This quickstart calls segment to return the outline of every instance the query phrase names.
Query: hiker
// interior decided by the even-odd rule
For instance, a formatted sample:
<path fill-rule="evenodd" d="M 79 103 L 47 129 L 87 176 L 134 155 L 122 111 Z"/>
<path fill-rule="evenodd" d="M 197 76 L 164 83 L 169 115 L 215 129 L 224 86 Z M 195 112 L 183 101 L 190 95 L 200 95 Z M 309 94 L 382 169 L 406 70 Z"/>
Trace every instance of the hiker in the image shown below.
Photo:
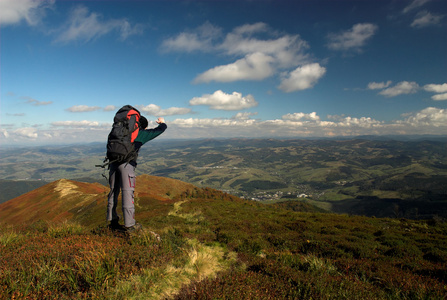
<path fill-rule="evenodd" d="M 135 169 L 137 165 L 136 159 L 139 150 L 144 144 L 160 135 L 166 130 L 167 126 L 165 123 L 164 118 L 160 117 L 156 122 L 159 124 L 156 128 L 150 129 L 146 129 L 148 125 L 148 120 L 142 116 L 139 119 L 139 132 L 133 144 L 136 152 L 135 158 L 127 162 L 111 162 L 109 169 L 109 176 L 110 192 L 108 196 L 107 221 L 110 221 L 110 228 L 115 229 L 119 229 L 123 227 L 118 223 L 120 218 L 116 211 L 119 193 L 122 191 L 122 208 L 124 220 L 124 229 L 127 231 L 131 231 L 138 230 L 142 228 L 141 224 L 135 222 L 134 192 L 136 182 Z"/>

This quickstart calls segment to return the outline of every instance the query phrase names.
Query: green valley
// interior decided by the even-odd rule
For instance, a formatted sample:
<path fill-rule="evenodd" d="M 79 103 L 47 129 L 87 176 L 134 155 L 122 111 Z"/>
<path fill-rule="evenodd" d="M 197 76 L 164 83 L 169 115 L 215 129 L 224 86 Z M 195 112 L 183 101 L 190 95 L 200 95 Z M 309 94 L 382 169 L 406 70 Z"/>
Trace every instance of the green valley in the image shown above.
<path fill-rule="evenodd" d="M 383 217 L 429 218 L 435 216 L 447 218 L 447 155 L 445 139 L 398 140 L 371 138 L 318 140 L 242 139 L 182 141 L 157 141 L 142 148 L 138 163 L 137 174 L 149 174 L 177 179 L 202 187 L 211 187 L 243 198 L 269 203 L 287 200 L 305 202 L 329 211 Z M 1 150 L 0 169 L 0 178 L 13 180 L 28 179 L 50 181 L 64 178 L 106 183 L 101 175 L 103 170 L 93 167 L 101 162 L 104 155 L 104 145 L 100 144 L 60 147 L 43 147 L 31 149 L 26 148 L 12 151 Z"/>

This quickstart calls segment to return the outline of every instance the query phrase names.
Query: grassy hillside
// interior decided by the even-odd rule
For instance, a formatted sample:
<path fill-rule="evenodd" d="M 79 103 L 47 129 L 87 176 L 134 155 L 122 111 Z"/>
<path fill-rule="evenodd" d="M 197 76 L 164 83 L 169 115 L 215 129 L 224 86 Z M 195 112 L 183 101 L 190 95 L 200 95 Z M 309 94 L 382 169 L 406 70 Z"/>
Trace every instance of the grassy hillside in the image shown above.
<path fill-rule="evenodd" d="M 444 299 L 447 291 L 447 224 L 437 219 L 424 221 L 339 215 L 312 211 L 310 206 L 303 207 L 307 212 L 286 209 L 277 204 L 267 205 L 245 200 L 208 188 L 202 189 L 180 181 L 144 175 L 137 178 L 138 188 L 136 195 L 137 218 L 146 228 L 139 233 L 128 237 L 109 231 L 104 225 L 106 188 L 100 185 L 61 180 L 49 184 L 23 196 L 0 205 L 0 299 L 267 299 Z"/>

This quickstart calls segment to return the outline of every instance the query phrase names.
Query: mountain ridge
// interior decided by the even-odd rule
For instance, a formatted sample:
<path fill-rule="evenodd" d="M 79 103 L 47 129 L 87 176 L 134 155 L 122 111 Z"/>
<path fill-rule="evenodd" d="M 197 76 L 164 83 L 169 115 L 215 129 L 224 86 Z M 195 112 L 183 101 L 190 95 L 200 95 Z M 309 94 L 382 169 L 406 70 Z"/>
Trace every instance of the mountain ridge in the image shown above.
<path fill-rule="evenodd" d="M 5 223 L 16 225 L 25 223 L 28 224 L 40 221 L 60 222 L 75 219 L 84 219 L 83 225 L 89 226 L 87 215 L 98 215 L 101 209 L 105 212 L 109 188 L 99 183 L 89 183 L 65 179 L 59 179 L 1 204 L 0 205 L 0 220 Z M 187 191 L 195 189 L 196 187 L 188 183 L 173 179 L 158 177 L 144 174 L 137 176 L 137 183 L 135 193 L 135 199 L 140 199 L 151 198 L 160 201 L 169 201 Z"/>

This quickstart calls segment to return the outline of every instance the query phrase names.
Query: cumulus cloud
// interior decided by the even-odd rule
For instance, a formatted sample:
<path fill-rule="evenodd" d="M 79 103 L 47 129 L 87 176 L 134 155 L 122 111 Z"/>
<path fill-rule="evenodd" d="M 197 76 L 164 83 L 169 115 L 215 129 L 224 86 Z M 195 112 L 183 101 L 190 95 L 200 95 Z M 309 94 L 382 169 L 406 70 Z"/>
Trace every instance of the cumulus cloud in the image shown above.
<path fill-rule="evenodd" d="M 177 126 L 190 128 L 195 127 L 199 127 L 208 129 L 211 128 L 223 128 L 231 126 L 240 126 L 244 124 L 247 126 L 253 125 L 256 121 L 251 119 L 247 120 L 223 119 L 215 119 L 207 118 L 203 119 L 193 118 L 186 119 L 177 119 L 170 123 Z"/>
<path fill-rule="evenodd" d="M 431 97 L 433 99 L 431 100 L 440 101 L 447 100 L 447 93 L 442 93 L 444 94 L 438 94 Z"/>
<path fill-rule="evenodd" d="M 157 105 L 153 104 L 150 104 L 146 106 L 137 106 L 140 111 L 149 115 L 161 117 L 175 115 L 182 115 L 187 114 L 191 112 L 191 109 L 187 108 L 173 107 L 165 109 L 161 109 L 161 107 Z"/>
<path fill-rule="evenodd" d="M 213 81 L 222 82 L 230 82 L 240 80 L 261 80 L 271 76 L 274 70 L 271 65 L 273 58 L 262 53 L 257 52 L 246 56 L 245 58 L 237 60 L 237 61 L 231 64 L 219 66 L 213 68 L 197 76 L 194 82 L 197 83 L 201 83 Z"/>
<path fill-rule="evenodd" d="M 198 138 L 267 137 L 292 137 L 296 138 L 307 137 L 347 136 L 368 135 L 411 134 L 433 134 L 444 135 L 447 130 L 447 110 L 434 107 L 428 107 L 421 110 L 403 115 L 402 119 L 389 122 L 380 121 L 367 116 L 359 117 L 342 115 L 328 116 L 326 121 L 315 112 L 309 113 L 297 112 L 283 115 L 281 119 L 265 120 L 253 119 L 249 117 L 257 113 L 240 113 L 230 118 L 179 118 L 169 122 L 170 130 L 169 137 L 164 135 L 160 138 Z M 98 141 L 104 142 L 110 130 L 111 123 L 107 124 L 86 120 L 82 121 L 61 121 L 51 123 L 52 127 L 46 130 L 29 127 L 16 129 L 12 128 L 0 128 L 0 143 L 5 144 L 30 142 L 34 143 L 71 143 L 75 141 L 89 142 Z"/>
<path fill-rule="evenodd" d="M 296 68 L 296 69 L 288 74 L 283 78 L 279 88 L 285 92 L 290 92 L 308 89 L 313 87 L 318 81 L 326 72 L 326 68 L 322 67 L 317 63 L 313 63 Z"/>
<path fill-rule="evenodd" d="M 366 43 L 375 34 L 378 29 L 377 25 L 369 23 L 360 23 L 354 25 L 351 29 L 340 33 L 332 33 L 328 35 L 329 42 L 327 45 L 330 49 L 335 50 L 343 50 L 341 51 L 350 50 L 354 50 L 359 51 Z"/>
<path fill-rule="evenodd" d="M 297 126 L 302 126 L 312 130 L 318 132 L 322 129 L 326 130 L 329 129 L 331 130 L 343 128 L 344 129 L 350 128 L 351 130 L 355 128 L 370 128 L 376 126 L 378 126 L 382 123 L 369 117 L 363 117 L 359 118 L 353 117 L 341 117 L 335 121 L 323 121 L 319 116 L 314 113 L 311 114 L 306 114 L 301 118 L 294 119 L 293 116 L 284 115 L 282 118 L 283 123 L 278 120 L 275 121 L 276 124 L 285 124 Z M 292 115 L 300 115 L 304 113 L 296 113 Z M 337 135 L 343 135 L 341 132 Z"/>
<path fill-rule="evenodd" d="M 295 121 L 308 120 L 319 121 L 320 119 L 320 117 L 315 113 L 317 112 L 313 112 L 309 114 L 306 114 L 301 112 L 299 113 L 290 113 L 283 116 L 282 115 L 282 119 L 287 120 Z"/>
<path fill-rule="evenodd" d="M 350 116 L 343 118 L 339 123 L 338 121 L 338 125 L 342 127 L 346 127 L 357 126 L 363 128 L 368 128 L 380 126 L 383 122 L 374 119 L 370 117 L 362 117 L 358 118 L 354 117 L 348 117 Z"/>
<path fill-rule="evenodd" d="M 323 121 L 315 112 L 308 114 L 300 112 L 285 115 L 280 119 L 262 121 L 244 118 L 220 119 L 178 119 L 170 123 L 175 127 L 176 132 L 181 135 L 186 134 L 190 135 L 199 134 L 203 137 L 224 137 L 228 137 L 228 133 L 237 128 L 237 135 L 247 137 L 293 137 L 316 136 L 343 136 L 367 134 L 379 134 L 384 131 L 388 135 L 393 129 L 388 129 L 387 125 L 381 122 L 368 117 L 354 118 L 356 117 L 341 117 L 336 121 Z"/>
<path fill-rule="evenodd" d="M 162 44 L 162 49 L 166 51 L 180 51 L 189 52 L 198 51 L 207 52 L 212 51 L 237 59 L 233 62 L 213 67 L 198 75 L 192 82 L 197 83 L 208 83 L 212 81 L 221 82 L 232 82 L 242 80 L 262 80 L 278 74 L 282 71 L 309 64 L 311 60 L 307 51 L 310 45 L 298 35 L 285 34 L 274 31 L 265 23 L 260 22 L 236 27 L 224 36 L 221 29 L 207 23 L 194 30 L 189 30 L 167 39 Z"/>
<path fill-rule="evenodd" d="M 404 94 L 411 94 L 416 93 L 419 89 L 419 85 L 415 82 L 402 81 L 394 86 L 383 90 L 378 94 L 388 97 L 393 97 Z"/>
<path fill-rule="evenodd" d="M 88 112 L 95 111 L 101 109 L 100 107 L 96 106 L 78 105 L 74 106 L 73 106 L 67 109 L 66 110 L 66 111 L 73 112 Z"/>
<path fill-rule="evenodd" d="M 447 100 L 447 83 L 443 83 L 445 84 L 428 84 L 423 87 L 425 91 L 431 92 L 438 93 L 438 94 L 431 97 L 433 99 L 431 100 L 440 101 Z"/>
<path fill-rule="evenodd" d="M 10 25 L 19 23 L 24 19 L 28 25 L 37 25 L 45 14 L 45 9 L 50 7 L 54 2 L 54 0 L 0 0 L 0 25 Z"/>
<path fill-rule="evenodd" d="M 212 109 L 219 110 L 239 110 L 254 107 L 258 105 L 258 104 L 252 95 L 248 95 L 243 97 L 241 93 L 235 92 L 231 94 L 227 94 L 220 90 L 218 90 L 211 94 L 206 94 L 201 97 L 196 97 L 192 98 L 189 102 L 190 105 L 204 105 L 208 106 Z"/>
<path fill-rule="evenodd" d="M 445 84 L 428 84 L 423 87 L 425 91 L 439 93 L 443 93 L 447 92 L 447 83 L 443 83 Z"/>
<path fill-rule="evenodd" d="M 429 26 L 436 25 L 440 24 L 443 17 L 444 16 L 433 14 L 427 11 L 422 11 L 417 14 L 415 20 L 411 23 L 411 27 L 417 28 L 421 28 Z"/>
<path fill-rule="evenodd" d="M 308 56 L 305 52 L 309 47 L 308 43 L 301 39 L 300 35 L 292 35 L 286 34 L 276 37 L 277 34 L 272 31 L 265 23 L 260 22 L 253 24 L 248 24 L 237 27 L 231 32 L 226 35 L 225 39 L 219 48 L 223 50 L 230 55 L 245 55 L 260 52 L 273 58 L 274 58 L 276 64 L 280 67 L 296 66 L 308 60 Z M 264 35 L 273 35 L 275 38 L 268 39 Z M 262 37 L 256 34 L 263 34 Z"/>
<path fill-rule="evenodd" d="M 389 87 L 391 85 L 392 81 L 389 81 L 385 82 L 372 82 L 368 84 L 368 89 L 373 90 L 379 89 L 383 89 Z"/>
<path fill-rule="evenodd" d="M 398 122 L 408 124 L 415 127 L 422 126 L 443 127 L 447 127 L 447 110 L 433 107 L 428 107 L 424 109 L 407 117 L 405 120 Z"/>
<path fill-rule="evenodd" d="M 26 128 L 20 128 L 13 131 L 13 135 L 16 137 L 30 139 L 37 139 L 38 137 L 38 133 L 35 131 L 38 131 L 34 128 L 28 127 L 24 127 Z"/>
<path fill-rule="evenodd" d="M 130 35 L 139 34 L 143 31 L 141 25 L 136 25 L 132 26 L 126 19 L 116 19 L 104 20 L 102 15 L 89 11 L 85 6 L 77 6 L 71 13 L 67 21 L 62 28 L 58 30 L 58 35 L 55 41 L 62 43 L 68 43 L 74 41 L 82 41 L 87 42 L 96 39 L 113 31 L 119 32 L 121 40 L 126 40 Z"/>

